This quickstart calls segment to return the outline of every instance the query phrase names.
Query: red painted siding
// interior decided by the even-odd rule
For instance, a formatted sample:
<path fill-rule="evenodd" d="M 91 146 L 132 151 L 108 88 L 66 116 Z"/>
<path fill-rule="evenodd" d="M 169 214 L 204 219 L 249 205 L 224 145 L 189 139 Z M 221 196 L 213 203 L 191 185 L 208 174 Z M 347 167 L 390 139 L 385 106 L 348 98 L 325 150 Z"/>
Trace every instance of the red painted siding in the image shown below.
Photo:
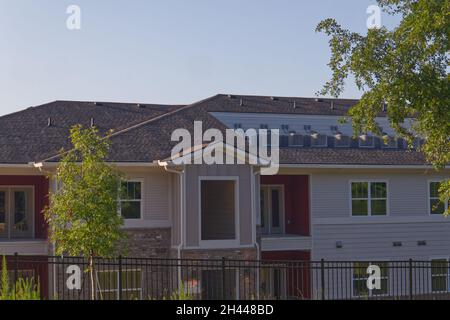
<path fill-rule="evenodd" d="M 285 227 L 286 233 L 306 236 L 310 236 L 310 223 L 309 200 L 309 177 L 304 175 L 279 175 L 275 176 L 261 176 L 261 185 L 284 185 L 285 211 Z"/>
<path fill-rule="evenodd" d="M 48 205 L 49 201 L 48 197 L 49 191 L 49 183 L 47 177 L 43 176 L 0 176 L 0 186 L 34 186 L 35 216 L 35 239 L 47 239 L 47 232 L 48 228 L 44 218 L 43 209 Z"/>
<path fill-rule="evenodd" d="M 311 256 L 309 251 L 272 251 L 270 252 L 262 252 L 262 259 L 268 261 L 291 261 L 292 263 L 286 270 L 286 288 L 288 296 L 300 297 L 304 299 L 311 299 L 311 272 L 310 263 Z"/>

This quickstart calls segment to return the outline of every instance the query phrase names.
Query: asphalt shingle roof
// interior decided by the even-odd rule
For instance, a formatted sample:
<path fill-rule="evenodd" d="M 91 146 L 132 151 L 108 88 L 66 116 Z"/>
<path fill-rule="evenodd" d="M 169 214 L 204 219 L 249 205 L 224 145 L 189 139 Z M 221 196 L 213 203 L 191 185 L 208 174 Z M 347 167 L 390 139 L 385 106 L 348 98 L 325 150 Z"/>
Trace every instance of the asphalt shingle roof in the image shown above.
<path fill-rule="evenodd" d="M 109 129 L 114 129 L 116 133 L 112 138 L 112 148 L 109 160 L 113 162 L 151 162 L 168 158 L 172 148 L 177 142 L 171 142 L 171 133 L 178 128 L 184 128 L 192 132 L 194 121 L 203 121 L 203 130 L 210 128 L 224 130 L 225 126 L 209 113 L 214 112 L 277 113 L 327 115 L 343 116 L 358 100 L 329 99 L 317 100 L 313 98 L 289 98 L 277 97 L 217 95 L 188 106 L 145 105 L 139 108 L 136 104 L 100 103 L 57 101 L 0 118 L 0 163 L 25 163 L 45 160 L 56 155 L 61 148 L 69 148 L 68 133 L 71 126 L 78 123 L 89 125 L 92 117 L 96 126 L 103 132 Z M 422 165 L 426 163 L 422 154 L 418 152 L 405 150 L 343 148 L 281 148 L 280 153 L 280 162 L 288 164 L 338 164 L 361 165 Z M 52 117 L 52 126 L 47 127 L 48 117 Z"/>

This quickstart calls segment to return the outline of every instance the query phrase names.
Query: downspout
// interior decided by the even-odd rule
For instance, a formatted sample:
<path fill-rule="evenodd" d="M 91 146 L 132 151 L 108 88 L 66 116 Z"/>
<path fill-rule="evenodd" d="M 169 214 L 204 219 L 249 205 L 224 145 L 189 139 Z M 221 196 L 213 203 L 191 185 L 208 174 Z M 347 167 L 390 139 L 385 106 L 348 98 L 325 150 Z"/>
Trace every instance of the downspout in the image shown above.
<path fill-rule="evenodd" d="M 259 171 L 253 172 L 253 168 L 252 166 L 252 170 L 253 182 L 252 180 L 254 196 L 253 197 L 253 216 L 255 220 L 255 225 L 253 226 L 255 229 L 255 235 L 254 244 L 256 248 L 257 252 L 257 258 L 258 268 L 256 274 L 257 288 L 256 292 L 257 296 L 257 299 L 260 299 L 260 285 L 259 287 L 260 279 L 260 268 L 259 264 L 261 259 L 260 246 L 257 239 L 257 223 L 256 218 L 258 206 L 257 205 L 256 197 L 259 193 L 260 192 L 256 190 L 256 183 L 255 183 L 257 175 L 261 174 L 260 173 Z"/>
<path fill-rule="evenodd" d="M 180 179 L 180 187 L 179 185 L 180 190 L 179 195 L 180 193 L 180 242 L 177 247 L 177 256 L 178 260 L 181 260 L 181 251 L 183 247 L 184 243 L 184 234 L 185 214 L 184 216 L 185 208 L 184 183 L 185 177 L 185 169 L 180 171 L 168 168 L 168 163 L 163 163 L 158 161 L 159 165 L 164 167 L 165 171 L 179 175 Z M 181 268 L 181 264 L 179 264 L 178 269 L 178 274 L 179 290 L 181 290 L 182 276 Z"/>

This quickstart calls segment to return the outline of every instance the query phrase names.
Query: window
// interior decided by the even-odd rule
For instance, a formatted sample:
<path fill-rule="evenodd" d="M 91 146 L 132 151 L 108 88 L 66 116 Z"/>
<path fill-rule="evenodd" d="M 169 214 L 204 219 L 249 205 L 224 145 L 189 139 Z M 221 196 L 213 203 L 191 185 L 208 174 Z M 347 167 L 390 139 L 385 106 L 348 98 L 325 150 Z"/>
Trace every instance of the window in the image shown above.
<path fill-rule="evenodd" d="M 351 182 L 351 188 L 352 216 L 383 216 L 387 215 L 387 182 Z"/>
<path fill-rule="evenodd" d="M 432 292 L 449 292 L 449 263 L 447 259 L 435 259 L 431 261 L 431 282 Z"/>
<path fill-rule="evenodd" d="M 327 135 L 321 134 L 312 134 L 311 137 L 311 146 L 314 147 L 327 147 Z"/>
<path fill-rule="evenodd" d="M 439 189 L 440 187 L 440 182 L 435 181 L 429 183 L 429 210 L 430 214 L 443 215 L 444 213 L 448 208 L 449 203 L 448 202 L 444 203 L 440 201 Z"/>
<path fill-rule="evenodd" d="M 201 180 L 201 199 L 200 203 L 201 207 L 201 240 L 236 240 L 236 193 L 236 180 Z"/>
<path fill-rule="evenodd" d="M 126 181 L 122 183 L 120 202 L 120 206 L 121 214 L 124 219 L 141 219 L 142 191 L 142 182 L 138 181 Z"/>
<path fill-rule="evenodd" d="M 238 129 L 242 129 L 242 124 L 240 123 L 235 123 L 234 125 L 234 129 L 237 130 Z"/>
<path fill-rule="evenodd" d="M 34 224 L 33 191 L 33 187 L 11 187 L 9 188 L 5 187 L 0 189 L 0 239 L 24 239 L 33 237 Z"/>
<path fill-rule="evenodd" d="M 371 263 L 367 262 L 355 262 L 353 265 L 353 273 L 352 278 L 353 286 L 353 296 L 362 298 L 367 297 L 372 297 L 388 295 L 389 291 L 389 267 L 388 263 L 384 262 L 375 262 Z M 367 270 L 370 265 L 375 265 L 379 267 L 381 272 L 380 279 L 380 289 L 374 289 L 370 290 L 367 285 L 367 281 L 369 276 Z"/>
<path fill-rule="evenodd" d="M 97 271 L 97 293 L 100 300 L 119 300 L 119 272 L 116 270 L 109 270 L 107 271 Z M 121 281 L 122 285 L 122 299 L 129 300 L 135 300 L 142 299 L 142 276 L 140 268 L 135 270 L 122 270 L 122 277 Z"/>
<path fill-rule="evenodd" d="M 291 133 L 289 136 L 289 146 L 296 147 L 298 146 L 299 147 L 303 146 L 304 142 L 304 136 L 300 134 L 295 133 Z"/>
<path fill-rule="evenodd" d="M 260 191 L 261 211 L 261 228 L 263 234 L 282 234 L 284 229 L 283 227 L 284 221 L 284 194 L 282 186 L 262 186 Z"/>
<path fill-rule="evenodd" d="M 364 148 L 373 148 L 374 146 L 374 136 L 364 135 L 360 137 L 359 142 L 359 147 Z"/>
<path fill-rule="evenodd" d="M 237 299 L 237 271 L 234 269 L 226 269 L 223 274 L 222 270 L 201 270 L 201 294 L 202 300 L 233 300 Z M 225 288 L 223 287 L 225 284 Z M 223 296 L 225 293 L 225 297 Z"/>

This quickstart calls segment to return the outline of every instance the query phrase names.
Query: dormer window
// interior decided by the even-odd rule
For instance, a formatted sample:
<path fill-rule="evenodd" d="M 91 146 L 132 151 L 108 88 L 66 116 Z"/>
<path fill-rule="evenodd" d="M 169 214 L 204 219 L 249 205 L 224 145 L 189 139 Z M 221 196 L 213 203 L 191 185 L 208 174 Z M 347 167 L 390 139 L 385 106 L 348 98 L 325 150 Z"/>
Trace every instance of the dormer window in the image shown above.
<path fill-rule="evenodd" d="M 370 135 L 364 134 L 359 137 L 359 147 L 362 148 L 373 148 L 374 146 L 374 137 Z"/>
<path fill-rule="evenodd" d="M 299 147 L 303 146 L 304 142 L 304 136 L 295 132 L 290 132 L 289 137 L 289 146 L 294 147 Z"/>
<path fill-rule="evenodd" d="M 316 132 L 313 132 L 311 135 L 311 146 L 314 147 L 327 147 L 327 135 L 323 134 L 320 134 Z"/>

